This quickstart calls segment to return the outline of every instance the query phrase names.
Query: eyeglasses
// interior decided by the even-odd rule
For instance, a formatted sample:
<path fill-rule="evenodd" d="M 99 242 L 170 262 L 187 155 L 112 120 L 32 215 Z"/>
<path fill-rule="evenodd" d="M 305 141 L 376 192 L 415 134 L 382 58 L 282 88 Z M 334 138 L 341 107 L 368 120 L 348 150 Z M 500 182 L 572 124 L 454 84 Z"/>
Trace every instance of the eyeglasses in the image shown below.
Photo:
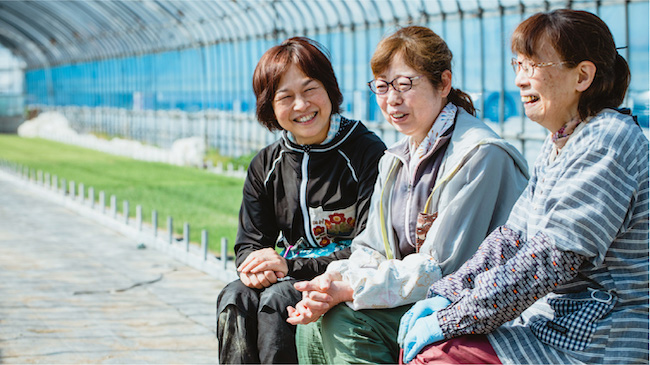
<path fill-rule="evenodd" d="M 527 77 L 532 77 L 534 74 L 535 68 L 550 67 L 548 66 L 562 65 L 568 63 L 564 61 L 560 62 L 533 63 L 533 62 L 529 60 L 525 60 L 521 62 L 516 59 L 512 57 L 511 64 L 516 75 L 518 74 L 519 70 L 523 70 L 526 73 Z"/>
<path fill-rule="evenodd" d="M 405 92 L 411 89 L 413 84 L 412 81 L 421 78 L 421 76 L 408 77 L 406 76 L 401 76 L 396 78 L 389 82 L 384 80 L 378 79 L 372 80 L 367 83 L 370 89 L 374 94 L 378 95 L 382 95 L 386 94 L 389 90 L 389 84 L 396 92 Z"/>

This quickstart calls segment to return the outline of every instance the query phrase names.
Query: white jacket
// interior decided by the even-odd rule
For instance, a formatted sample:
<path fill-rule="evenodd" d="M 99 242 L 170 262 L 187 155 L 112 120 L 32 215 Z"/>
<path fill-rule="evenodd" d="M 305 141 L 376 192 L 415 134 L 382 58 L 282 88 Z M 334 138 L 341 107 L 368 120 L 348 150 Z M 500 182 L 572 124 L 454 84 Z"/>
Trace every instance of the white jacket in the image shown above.
<path fill-rule="evenodd" d="M 433 189 L 430 213 L 437 212 L 438 216 L 431 227 L 419 252 L 407 256 L 401 260 L 395 257 L 399 250 L 393 232 L 391 214 L 392 187 L 396 181 L 396 170 L 406 168 L 402 160 L 388 150 L 379 162 L 379 175 L 374 188 L 366 229 L 352 241 L 352 254 L 349 259 L 331 262 L 326 272 L 339 271 L 354 290 L 353 301 L 347 303 L 352 309 L 391 308 L 412 303 L 425 298 L 427 290 L 433 282 L 454 271 L 470 258 L 484 238 L 494 229 L 505 222 L 513 205 L 527 184 L 528 173 L 526 161 L 514 147 L 502 139 L 486 125 L 459 107 L 455 126 Z M 409 142 L 405 138 L 393 147 Z"/>

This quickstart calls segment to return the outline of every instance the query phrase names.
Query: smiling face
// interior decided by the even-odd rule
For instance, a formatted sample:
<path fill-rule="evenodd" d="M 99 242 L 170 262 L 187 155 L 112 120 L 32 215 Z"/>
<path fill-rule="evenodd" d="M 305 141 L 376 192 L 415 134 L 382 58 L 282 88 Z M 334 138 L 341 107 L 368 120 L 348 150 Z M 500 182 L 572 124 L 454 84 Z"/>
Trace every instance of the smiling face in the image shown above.
<path fill-rule="evenodd" d="M 569 68 L 565 65 L 554 65 L 545 67 L 536 67 L 532 77 L 528 77 L 523 70 L 519 70 L 515 80 L 516 85 L 520 88 L 521 99 L 524 104 L 525 112 L 528 118 L 554 133 L 573 118 L 578 116 L 578 104 L 581 93 L 578 88 L 580 76 L 577 67 Z M 544 46 L 540 48 L 539 54 L 534 58 L 530 60 L 534 63 L 561 62 L 562 60 L 552 46 L 544 42 Z M 517 59 L 521 62 L 527 59 L 519 54 Z"/>
<path fill-rule="evenodd" d="M 376 95 L 377 102 L 386 120 L 394 126 L 399 132 L 412 138 L 418 144 L 424 139 L 431 128 L 435 120 L 446 103 L 449 89 L 444 87 L 437 91 L 425 76 L 412 81 L 412 89 L 400 93 L 389 87 L 388 92 L 382 95 Z M 387 69 L 380 73 L 375 77 L 389 82 L 400 76 L 413 77 L 422 75 L 406 64 L 401 54 L 397 54 L 392 59 Z M 443 75 L 443 84 L 447 81 L 451 86 L 451 74 L 448 70 L 444 72 L 448 73 Z"/>
<path fill-rule="evenodd" d="M 326 90 L 320 81 L 308 77 L 293 63 L 280 79 L 273 101 L 273 108 L 276 119 L 281 127 L 291 133 L 299 144 L 318 144 L 324 141 L 329 129 L 332 105 Z"/>

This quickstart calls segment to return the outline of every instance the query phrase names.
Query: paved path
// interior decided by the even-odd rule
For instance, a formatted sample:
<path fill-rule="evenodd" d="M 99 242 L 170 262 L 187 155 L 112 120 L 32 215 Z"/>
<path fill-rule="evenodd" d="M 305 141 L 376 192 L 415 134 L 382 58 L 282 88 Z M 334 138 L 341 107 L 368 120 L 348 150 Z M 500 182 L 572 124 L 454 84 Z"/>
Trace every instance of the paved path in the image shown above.
<path fill-rule="evenodd" d="M 136 242 L 58 204 L 40 198 L 22 183 L 0 172 L 0 363 L 150 363 L 157 364 L 182 363 L 217 363 L 217 345 L 215 335 L 215 299 L 224 283 L 174 260 L 164 253 L 151 249 L 138 249 Z"/>

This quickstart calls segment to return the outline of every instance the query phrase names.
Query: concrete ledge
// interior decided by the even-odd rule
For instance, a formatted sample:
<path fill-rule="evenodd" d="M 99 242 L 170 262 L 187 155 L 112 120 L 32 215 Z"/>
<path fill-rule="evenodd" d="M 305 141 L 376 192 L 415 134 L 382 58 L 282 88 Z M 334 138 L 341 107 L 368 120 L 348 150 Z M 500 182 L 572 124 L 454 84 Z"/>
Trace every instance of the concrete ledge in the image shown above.
<path fill-rule="evenodd" d="M 118 213 L 114 219 L 109 209 L 105 209 L 102 214 L 98 205 L 92 203 L 88 200 L 77 195 L 73 196 L 63 193 L 34 179 L 28 179 L 14 174 L 10 171 L 0 169 L 0 173 L 6 180 L 17 184 L 42 198 L 59 204 L 85 217 L 90 218 L 99 223 L 126 236 L 139 244 L 141 243 L 160 251 L 164 252 L 174 259 L 186 265 L 203 272 L 223 282 L 229 282 L 238 278 L 234 262 L 230 259 L 224 262 L 208 252 L 204 260 L 200 247 L 190 244 L 187 248 L 182 241 L 169 242 L 155 235 L 152 228 L 143 226 L 139 231 L 133 218 L 127 223 L 122 215 Z"/>

